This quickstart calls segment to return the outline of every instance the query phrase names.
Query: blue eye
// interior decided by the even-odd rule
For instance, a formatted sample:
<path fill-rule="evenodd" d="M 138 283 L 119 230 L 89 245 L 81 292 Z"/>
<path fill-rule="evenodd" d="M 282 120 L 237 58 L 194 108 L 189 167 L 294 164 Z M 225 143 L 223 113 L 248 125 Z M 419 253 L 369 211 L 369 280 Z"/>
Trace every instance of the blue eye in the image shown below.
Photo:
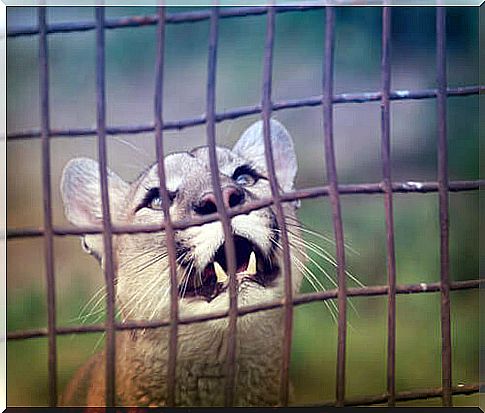
<path fill-rule="evenodd" d="M 141 203 L 137 207 L 135 210 L 135 213 L 141 209 L 146 208 L 158 211 L 163 211 L 162 197 L 161 199 L 159 188 L 150 188 Z M 177 191 L 168 191 L 170 206 L 176 197 Z"/>
<path fill-rule="evenodd" d="M 252 168 L 248 165 L 244 165 L 237 167 L 233 174 L 232 178 L 238 185 L 243 186 L 252 186 L 257 182 L 260 177 L 258 173 Z"/>
<path fill-rule="evenodd" d="M 256 181 L 256 180 L 252 175 L 248 174 L 240 174 L 235 180 L 235 182 L 239 185 L 244 186 L 248 186 L 253 185 Z"/>

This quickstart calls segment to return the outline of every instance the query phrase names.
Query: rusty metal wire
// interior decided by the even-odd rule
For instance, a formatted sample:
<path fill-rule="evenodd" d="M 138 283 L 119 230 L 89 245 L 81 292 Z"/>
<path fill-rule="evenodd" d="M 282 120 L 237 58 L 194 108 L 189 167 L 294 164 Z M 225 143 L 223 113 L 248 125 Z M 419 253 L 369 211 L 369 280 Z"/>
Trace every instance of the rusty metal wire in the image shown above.
<path fill-rule="evenodd" d="M 112 222 L 111 221 L 107 172 L 106 116 L 105 59 L 104 7 L 97 7 L 95 11 L 96 15 L 96 90 L 97 112 L 97 126 L 100 184 L 102 207 L 102 218 L 104 254 L 103 258 L 106 290 L 106 355 L 105 386 L 106 394 L 105 398 L 106 406 L 110 407 L 115 406 L 115 380 L 116 376 L 115 367 L 116 352 L 115 306 L 115 276 L 114 271 Z"/>
<path fill-rule="evenodd" d="M 438 181 L 440 236 L 440 259 L 441 291 L 441 325 L 442 347 L 442 368 L 443 406 L 452 406 L 452 393 L 451 389 L 452 383 L 451 358 L 451 322 L 449 266 L 449 222 L 448 199 L 448 175 L 446 103 L 446 85 L 447 81 L 446 74 L 446 11 L 445 7 L 438 7 L 436 11 L 436 59 L 438 92 L 437 96 L 438 132 L 437 148 L 438 152 Z"/>
<path fill-rule="evenodd" d="M 165 31 L 165 7 L 158 7 L 157 46 L 156 77 L 154 104 L 156 151 L 160 191 L 164 216 L 164 223 L 170 272 L 170 332 L 168 353 L 167 374 L 167 398 L 166 405 L 170 407 L 175 406 L 176 382 L 177 343 L 178 325 L 178 288 L 177 279 L 176 248 L 174 238 L 174 230 L 170 214 L 170 200 L 168 191 L 166 185 L 166 177 L 164 160 L 163 129 L 163 120 L 162 116 L 163 110 L 162 104 L 163 88 L 163 74 Z"/>
<path fill-rule="evenodd" d="M 334 94 L 333 104 L 379 102 L 382 98 L 380 90 L 375 92 Z M 321 106 L 323 99 L 323 95 L 319 95 L 300 99 L 284 100 L 273 102 L 272 111 L 297 108 Z M 437 94 L 437 89 L 423 89 L 419 90 L 397 90 L 390 93 L 390 100 L 402 101 L 436 98 Z M 251 115 L 260 114 L 262 110 L 261 105 L 256 105 L 231 109 L 215 115 L 217 123 Z M 194 118 L 164 122 L 163 130 L 181 130 L 185 128 L 203 125 L 207 122 L 206 115 L 201 115 Z M 155 125 L 133 125 L 131 126 L 111 126 L 106 129 L 107 135 L 130 134 L 137 134 L 155 131 Z M 72 128 L 70 129 L 51 129 L 50 137 L 73 137 L 96 136 L 96 128 Z M 466 86 L 466 87 L 447 88 L 447 97 L 476 95 L 485 91 L 485 86 Z M 6 134 L 8 140 L 28 139 L 40 137 L 40 130 L 33 129 Z"/>
<path fill-rule="evenodd" d="M 414 391 L 405 391 L 396 393 L 395 396 L 396 401 L 413 401 L 434 398 L 443 397 L 443 392 L 442 388 L 435 388 L 431 389 L 425 389 Z M 372 396 L 350 398 L 345 401 L 345 406 L 364 406 L 385 403 L 388 399 L 388 395 L 386 392 L 385 394 Z M 470 395 L 478 392 L 480 387 L 484 385 L 484 383 L 479 384 L 471 384 L 451 387 L 452 395 Z M 324 401 L 315 406 L 323 407 L 328 406 L 333 406 L 333 401 Z"/>
<path fill-rule="evenodd" d="M 46 31 L 46 14 L 44 8 L 38 8 L 39 38 L 39 77 L 42 127 L 41 127 L 42 161 L 43 200 L 44 218 L 44 231 L 45 265 L 47 286 L 48 320 L 48 355 L 49 405 L 52 407 L 57 405 L 57 349 L 56 326 L 56 300 L 55 285 L 54 262 L 54 244 L 52 212 L 52 199 L 50 161 L 50 149 L 49 132 L 50 124 L 49 101 L 49 78 L 48 49 Z"/>
<path fill-rule="evenodd" d="M 324 75 L 322 95 L 275 102 L 271 100 L 273 44 L 276 13 L 311 10 L 318 6 L 287 6 L 283 7 L 262 7 L 212 8 L 196 12 L 166 13 L 164 7 L 159 7 L 157 14 L 125 18 L 105 19 L 103 7 L 96 8 L 95 22 L 69 22 L 47 24 L 45 7 L 38 10 L 38 26 L 9 28 L 7 37 L 39 35 L 39 61 L 41 125 L 39 129 L 21 131 L 8 134 L 8 141 L 41 137 L 44 216 L 44 225 L 40 228 L 16 228 L 7 230 L 7 240 L 43 236 L 47 283 L 48 327 L 7 333 L 7 340 L 19 340 L 48 337 L 49 401 L 51 406 L 57 405 L 57 336 L 72 334 L 106 332 L 106 406 L 114 406 L 116 401 L 115 372 L 116 351 L 115 344 L 116 331 L 170 327 L 167 406 L 175 406 L 176 383 L 175 379 L 178 326 L 229 317 L 225 399 L 225 405 L 234 405 L 236 391 L 237 319 L 247 314 L 283 307 L 285 316 L 280 395 L 280 405 L 288 405 L 288 374 L 291 346 L 293 307 L 317 301 L 338 300 L 338 334 L 336 400 L 320 402 L 319 406 L 364 405 L 386 403 L 391 406 L 399 401 L 441 397 L 444 406 L 452 406 L 452 395 L 477 393 L 480 384 L 452 387 L 451 356 L 450 291 L 476 289 L 483 283 L 480 279 L 456 282 L 449 281 L 449 228 L 448 193 L 452 192 L 476 190 L 485 184 L 485 180 L 463 181 L 449 181 L 447 167 L 446 101 L 448 97 L 475 95 L 485 90 L 485 86 L 447 87 L 446 72 L 446 9 L 441 7 L 436 9 L 436 33 L 437 89 L 391 91 L 390 46 L 391 8 L 383 7 L 382 24 L 381 91 L 333 95 L 333 70 L 335 11 L 332 6 L 325 9 Z M 105 79 L 105 30 L 157 25 L 157 57 L 153 124 L 110 127 L 106 126 Z M 112 236 L 116 234 L 147 233 L 165 231 L 170 264 L 171 300 L 169 320 L 116 322 L 115 317 L 115 291 Z M 155 131 L 160 188 L 164 207 L 164 222 L 158 225 L 114 226 L 110 217 L 107 175 L 106 136 L 112 134 L 135 134 Z M 50 129 L 49 117 L 48 34 L 96 30 L 96 74 L 97 128 Z M 53 241 L 55 236 L 78 236 L 84 234 L 102 234 L 105 252 L 104 268 L 107 297 L 107 319 L 105 324 L 64 327 L 56 325 L 55 279 Z M 179 318 L 174 234 L 177 230 L 220 220 L 223 226 L 229 278 L 230 305 L 228 309 L 220 312 Z M 54 226 L 52 220 L 50 173 L 50 139 L 58 136 L 98 136 L 99 167 L 103 218 L 101 226 L 78 228 Z M 282 234 L 284 262 L 285 298 L 250 306 L 237 307 L 236 259 L 230 218 L 273 205 Z M 441 293 L 442 388 L 408 392 L 396 392 L 396 294 Z M 282 203 L 325 196 L 330 198 L 336 244 L 338 287 L 332 290 L 292 295 L 289 243 L 286 234 Z M 215 112 L 215 96 L 218 30 L 218 19 L 267 14 L 267 28 L 261 103 L 253 106 L 234 108 L 222 113 Z M 166 122 L 162 117 L 164 34 L 166 24 L 191 23 L 210 19 L 206 113 L 194 118 Z M 273 111 L 322 105 L 324 125 L 324 140 L 328 185 L 280 193 L 277 185 L 270 136 L 270 116 Z M 234 208 L 225 208 L 218 172 L 215 125 L 220 122 L 254 114 L 262 115 L 266 157 L 272 196 Z M 347 297 L 388 296 L 387 392 L 381 395 L 345 398 L 346 318 Z M 163 131 L 195 126 L 206 124 L 213 189 L 218 213 L 172 222 L 169 212 L 169 196 L 165 182 Z M 440 283 L 397 285 L 393 217 L 393 193 L 427 193 L 438 192 L 440 232 Z M 346 288 L 344 233 L 340 206 L 340 195 L 384 194 L 388 285 L 357 288 Z M 436 98 L 438 117 L 438 177 L 436 182 L 393 182 L 391 177 L 390 108 L 391 101 Z M 381 130 L 382 182 L 352 185 L 338 185 L 334 148 L 332 115 L 334 104 L 381 102 Z"/>
<path fill-rule="evenodd" d="M 391 7 L 384 7 L 382 14 L 382 46 L 381 69 L 382 94 L 381 107 L 381 154 L 382 160 L 385 213 L 387 257 L 387 268 L 389 289 L 388 300 L 388 331 L 387 364 L 387 380 L 388 402 L 389 407 L 395 406 L 396 397 L 395 380 L 396 336 L 396 270 L 393 215 L 393 201 L 391 171 L 390 124 L 390 96 L 391 74 L 390 63 L 391 13 Z"/>
<path fill-rule="evenodd" d="M 438 182 L 422 182 L 411 181 L 407 182 L 392 182 L 393 193 L 432 193 L 438 191 Z M 321 186 L 281 193 L 282 202 L 289 202 L 301 199 L 308 199 L 328 196 L 329 192 L 328 186 Z M 369 184 L 339 184 L 339 193 L 343 195 L 374 194 L 384 193 L 382 182 Z M 142 225 L 112 226 L 113 234 L 126 234 L 158 232 L 164 230 L 165 226 L 161 225 Z M 54 235 L 59 236 L 76 236 L 88 234 L 97 234 L 102 233 L 102 228 L 98 226 L 87 226 L 83 227 L 54 227 Z M 249 203 L 244 206 L 232 208 L 227 211 L 229 217 L 245 214 L 274 204 L 272 198 L 268 197 Z M 211 214 L 206 216 L 172 222 L 175 229 L 183 229 L 219 220 L 218 214 Z M 474 180 L 472 181 L 449 181 L 449 192 L 473 191 L 485 186 L 485 180 Z M 41 237 L 44 232 L 42 228 L 7 229 L 7 239 Z"/>
<path fill-rule="evenodd" d="M 237 305 L 236 254 L 232 228 L 230 218 L 227 213 L 224 203 L 220 180 L 216 144 L 215 121 L 215 99 L 218 28 L 219 8 L 213 6 L 210 17 L 209 51 L 208 66 L 207 97 L 206 113 L 207 111 L 207 140 L 209 148 L 209 155 L 212 185 L 216 203 L 217 213 L 223 228 L 225 253 L 227 261 L 227 271 L 229 278 L 229 296 L 230 300 L 228 313 L 229 317 L 228 329 L 228 341 L 226 359 L 226 383 L 224 395 L 224 402 L 225 406 L 234 406 L 235 396 L 236 355 L 237 347 L 236 335 L 237 333 Z"/>
<path fill-rule="evenodd" d="M 336 406 L 343 406 L 345 397 L 346 342 L 347 330 L 347 297 L 345 251 L 343 226 L 338 186 L 334 145 L 333 138 L 333 81 L 335 34 L 335 9 L 327 6 L 325 16 L 325 33 L 323 94 L 324 98 L 323 106 L 324 138 L 326 169 L 327 179 L 329 183 L 329 196 L 332 209 L 332 218 L 335 238 L 338 288 L 338 334 L 336 384 Z"/>
<path fill-rule="evenodd" d="M 279 402 L 281 406 L 287 406 L 289 399 L 289 371 L 291 352 L 291 343 L 293 328 L 293 299 L 291 265 L 291 261 L 289 243 L 281 197 L 280 190 L 277 182 L 271 138 L 271 129 L 270 125 L 272 105 L 271 100 L 273 56 L 274 44 L 275 20 L 275 7 L 270 7 L 267 14 L 267 19 L 266 40 L 264 58 L 263 89 L 262 105 L 263 113 L 263 129 L 265 152 L 265 159 L 267 167 L 271 190 L 272 197 L 275 207 L 277 223 L 280 230 L 283 254 L 284 288 L 284 316 L 283 339 L 283 350 L 280 381 L 280 393 Z"/>
<path fill-rule="evenodd" d="M 156 25 L 159 20 L 159 15 L 144 15 L 110 19 L 106 19 L 105 26 L 106 29 L 114 29 L 128 27 L 136 27 Z M 211 11 L 208 10 L 183 12 L 167 13 L 164 21 L 169 24 L 192 23 L 211 19 Z M 87 31 L 95 29 L 95 23 L 91 22 L 68 22 L 64 23 L 52 23 L 47 26 L 47 34 L 72 32 L 81 31 Z M 262 15 L 267 13 L 268 7 L 255 6 L 257 7 L 239 7 L 223 8 L 219 14 L 220 18 L 242 17 L 247 16 Z M 32 36 L 39 33 L 38 27 L 29 26 L 23 27 L 8 28 L 6 37 Z M 308 11 L 320 8 L 319 6 L 278 6 L 276 12 L 280 13 L 296 11 Z"/>
<path fill-rule="evenodd" d="M 320 301 L 325 301 L 337 298 L 337 289 L 333 289 L 325 291 L 301 294 L 296 295 L 293 300 L 294 306 Z M 436 293 L 440 291 L 440 283 L 419 283 L 421 284 L 396 285 L 396 294 Z M 170 326 L 170 320 L 162 320 L 160 321 L 134 321 L 119 323 L 115 324 L 118 330 L 146 329 L 151 329 Z M 347 293 L 348 297 L 357 297 L 380 296 L 388 294 L 388 285 L 357 288 L 348 288 Z M 104 325 L 81 325 L 83 326 L 62 327 L 58 327 L 56 331 L 58 335 L 67 335 L 77 333 L 96 333 L 105 331 Z M 47 337 L 47 329 L 43 328 L 32 329 L 7 333 L 7 340 L 17 340 Z M 257 305 L 239 307 L 238 312 L 238 316 L 282 307 L 283 303 L 279 300 L 264 302 Z M 195 316 L 180 318 L 179 323 L 183 325 L 202 322 L 224 318 L 228 316 L 228 310 L 215 313 L 205 314 Z M 460 290 L 476 289 L 485 281 L 481 279 L 470 280 L 451 283 L 449 288 L 453 291 Z"/>

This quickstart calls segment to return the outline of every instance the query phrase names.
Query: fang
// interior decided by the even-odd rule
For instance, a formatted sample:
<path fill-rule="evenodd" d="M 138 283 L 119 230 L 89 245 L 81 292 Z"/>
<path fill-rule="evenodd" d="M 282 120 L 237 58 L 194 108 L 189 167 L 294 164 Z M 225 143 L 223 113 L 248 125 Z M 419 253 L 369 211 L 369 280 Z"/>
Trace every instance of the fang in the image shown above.
<path fill-rule="evenodd" d="M 252 251 L 250 255 L 250 256 L 246 272 L 249 275 L 255 275 L 257 271 L 257 269 L 256 256 L 254 251 Z"/>
<path fill-rule="evenodd" d="M 218 283 L 223 283 L 223 284 L 227 281 L 228 277 L 227 274 L 221 266 L 217 261 L 214 261 L 214 267 Z"/>

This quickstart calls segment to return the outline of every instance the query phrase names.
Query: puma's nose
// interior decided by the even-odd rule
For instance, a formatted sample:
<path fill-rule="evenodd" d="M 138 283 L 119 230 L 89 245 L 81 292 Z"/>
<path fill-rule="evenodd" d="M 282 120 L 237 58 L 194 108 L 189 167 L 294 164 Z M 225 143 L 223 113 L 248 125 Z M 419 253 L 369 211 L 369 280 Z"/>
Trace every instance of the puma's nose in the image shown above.
<path fill-rule="evenodd" d="M 237 206 L 243 203 L 244 199 L 244 194 L 243 190 L 234 186 L 228 186 L 223 189 L 223 198 L 224 204 L 226 208 L 232 208 Z"/>
<path fill-rule="evenodd" d="M 211 214 L 217 212 L 216 199 L 214 193 L 210 192 L 202 195 L 198 201 L 194 203 L 193 208 L 196 213 L 200 215 L 206 215 Z M 244 192 L 240 189 L 236 187 L 232 186 L 226 186 L 222 191 L 224 206 L 227 208 L 232 208 L 239 205 L 243 203 L 244 199 Z"/>
<path fill-rule="evenodd" d="M 200 215 L 208 215 L 217 212 L 216 201 L 215 195 L 211 191 L 210 193 L 206 193 L 201 196 L 200 199 L 193 204 L 193 208 L 196 213 Z"/>

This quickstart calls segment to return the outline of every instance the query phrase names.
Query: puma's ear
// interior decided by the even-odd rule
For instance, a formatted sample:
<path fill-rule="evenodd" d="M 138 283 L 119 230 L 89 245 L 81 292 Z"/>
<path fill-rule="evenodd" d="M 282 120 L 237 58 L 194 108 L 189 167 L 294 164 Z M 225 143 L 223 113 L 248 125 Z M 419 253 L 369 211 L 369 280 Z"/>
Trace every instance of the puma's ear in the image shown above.
<path fill-rule="evenodd" d="M 278 121 L 271 119 L 270 124 L 272 150 L 276 174 L 278 182 L 283 191 L 289 191 L 293 189 L 294 182 L 297 171 L 297 159 L 292 138 L 284 126 Z M 233 152 L 242 157 L 250 161 L 258 168 L 264 171 L 267 171 L 265 156 L 264 138 L 263 131 L 263 121 L 258 121 L 251 125 L 243 134 L 233 148 Z"/>
<path fill-rule="evenodd" d="M 61 181 L 61 194 L 67 219 L 73 224 L 77 226 L 87 226 L 98 225 L 102 223 L 102 209 L 100 183 L 99 166 L 98 162 L 87 158 L 76 158 L 67 163 L 63 171 Z M 119 213 L 118 208 L 124 202 L 130 186 L 114 173 L 108 170 L 108 181 L 110 204 L 110 212 L 114 222 Z M 83 237 L 82 242 L 83 248 L 101 261 L 103 256 L 103 246 L 102 237 L 99 235 L 87 235 Z"/>
<path fill-rule="evenodd" d="M 67 163 L 63 171 L 61 182 L 61 194 L 67 219 L 73 224 L 78 226 L 93 225 L 102 223 L 102 210 L 99 167 L 98 162 L 87 158 L 76 158 Z M 118 176 L 109 170 L 107 172 L 110 203 L 110 211 L 113 218 L 117 213 L 117 208 L 125 198 L 129 189 L 129 185 Z"/>

